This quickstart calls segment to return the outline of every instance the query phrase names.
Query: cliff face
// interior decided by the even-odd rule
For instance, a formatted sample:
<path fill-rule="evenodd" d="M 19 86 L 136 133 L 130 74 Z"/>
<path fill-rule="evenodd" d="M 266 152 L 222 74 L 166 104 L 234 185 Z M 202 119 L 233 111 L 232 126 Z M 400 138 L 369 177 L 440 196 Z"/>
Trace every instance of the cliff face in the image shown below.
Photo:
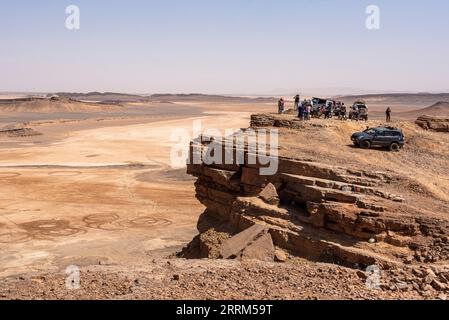
<path fill-rule="evenodd" d="M 312 260 L 336 263 L 352 267 L 364 267 L 375 264 L 385 267 L 424 262 L 446 261 L 449 256 L 449 223 L 445 220 L 433 219 L 401 196 L 387 192 L 384 187 L 394 183 L 396 177 L 390 173 L 365 170 L 357 170 L 323 164 L 315 161 L 302 161 L 279 157 L 277 173 L 267 176 L 261 175 L 260 170 L 264 165 L 248 163 L 252 153 L 245 148 L 243 161 L 224 165 L 216 163 L 188 164 L 188 173 L 198 178 L 195 184 L 197 198 L 207 208 L 200 218 L 198 224 L 199 235 L 183 251 L 182 256 L 194 258 L 256 258 L 260 260 L 285 260 L 288 255 L 305 257 Z M 191 160 L 193 154 L 224 147 L 216 142 L 208 144 L 196 141 L 191 143 Z"/>

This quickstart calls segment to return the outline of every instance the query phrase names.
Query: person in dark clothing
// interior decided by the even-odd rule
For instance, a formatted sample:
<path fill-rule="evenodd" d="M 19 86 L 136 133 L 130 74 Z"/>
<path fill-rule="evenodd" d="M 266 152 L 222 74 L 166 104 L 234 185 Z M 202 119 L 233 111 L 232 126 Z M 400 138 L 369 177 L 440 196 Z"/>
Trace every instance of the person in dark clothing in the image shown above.
<path fill-rule="evenodd" d="M 283 114 L 285 110 L 285 103 L 283 98 L 281 98 L 278 102 L 278 110 L 279 114 Z"/>
<path fill-rule="evenodd" d="M 343 102 L 340 109 L 339 118 L 341 120 L 346 120 L 347 118 L 347 112 L 346 107 L 344 103 Z"/>
<path fill-rule="evenodd" d="M 329 119 L 332 118 L 333 102 L 327 102 L 325 108 L 325 119 Z"/>
<path fill-rule="evenodd" d="M 294 110 L 297 111 L 298 111 L 300 102 L 300 96 L 299 94 L 295 96 L 294 99 Z"/>
<path fill-rule="evenodd" d="M 298 118 L 301 118 L 302 120 L 302 117 L 305 106 L 303 103 L 299 102 L 298 103 L 298 109 L 297 107 L 298 114 Z"/>
<path fill-rule="evenodd" d="M 391 122 L 391 113 L 392 111 L 390 107 L 388 107 L 386 111 L 386 122 Z"/>

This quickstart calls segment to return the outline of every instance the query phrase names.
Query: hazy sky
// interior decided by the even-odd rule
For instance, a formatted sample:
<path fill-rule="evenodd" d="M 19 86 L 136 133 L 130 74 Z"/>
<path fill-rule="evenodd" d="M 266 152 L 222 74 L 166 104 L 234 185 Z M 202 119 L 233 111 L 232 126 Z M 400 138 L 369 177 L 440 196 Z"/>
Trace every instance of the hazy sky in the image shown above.
<path fill-rule="evenodd" d="M 85 0 L 81 1 L 49 0 L 0 0 L 0 91 L 114 91 L 144 93 L 165 92 L 192 92 L 253 94 L 302 91 L 311 88 L 355 88 L 386 91 L 449 91 L 449 0 L 412 1 L 400 0 L 312 0 Z M 80 30 L 75 31 L 65 28 L 66 7 L 71 4 L 78 5 L 81 11 Z M 372 3 L 380 7 L 380 30 L 369 30 L 365 27 L 366 7 Z"/>

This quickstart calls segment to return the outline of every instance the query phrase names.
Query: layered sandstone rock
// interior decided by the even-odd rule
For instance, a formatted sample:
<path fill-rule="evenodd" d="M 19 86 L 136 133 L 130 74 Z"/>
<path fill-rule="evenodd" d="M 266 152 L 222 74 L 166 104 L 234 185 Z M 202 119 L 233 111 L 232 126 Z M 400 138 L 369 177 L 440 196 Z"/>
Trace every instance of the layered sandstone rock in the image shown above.
<path fill-rule="evenodd" d="M 275 127 L 279 128 L 300 129 L 306 126 L 325 127 L 329 124 L 323 123 L 311 123 L 305 122 L 296 117 L 274 114 L 255 114 L 251 116 L 251 120 L 250 125 L 254 128 Z"/>
<path fill-rule="evenodd" d="M 199 235 L 182 251 L 181 256 L 189 258 L 254 259 L 265 261 L 285 262 L 296 257 L 303 257 L 313 261 L 327 262 L 364 270 L 380 267 L 384 280 L 380 288 L 387 290 L 416 290 L 424 295 L 432 291 L 445 292 L 449 291 L 449 229 L 448 206 L 444 196 L 424 192 L 419 181 L 424 181 L 425 173 L 415 179 L 401 165 L 398 169 L 395 162 L 410 165 L 410 171 L 417 174 L 413 167 L 421 164 L 419 155 L 426 150 L 413 145 L 409 146 L 410 150 L 418 150 L 416 154 L 407 149 L 399 155 L 386 155 L 381 151 L 371 150 L 358 154 L 347 144 L 351 131 L 360 129 L 356 124 L 327 121 L 302 122 L 289 115 L 253 115 L 250 130 L 243 131 L 246 136 L 257 136 L 271 128 L 279 134 L 278 153 L 271 150 L 264 156 L 256 156 L 256 149 L 269 147 L 272 142 L 263 140 L 257 147 L 249 147 L 248 143 L 224 150 L 229 141 L 235 142 L 240 134 L 229 137 L 223 141 L 203 142 L 200 138 L 192 142 L 188 173 L 196 177 L 196 196 L 207 208 L 198 221 Z M 277 158 L 277 170 L 267 175 L 261 171 L 268 166 L 265 161 Z M 192 161 L 198 153 L 206 155 L 204 162 Z M 446 173 L 446 167 L 435 167 L 442 178 Z M 360 276 L 364 282 L 371 273 L 360 271 Z M 408 124 L 418 135 L 423 133 L 414 126 Z M 223 162 L 231 156 L 238 160 Z M 438 180 L 439 186 L 444 190 L 445 185 Z M 436 165 L 441 158 L 435 157 Z M 412 141 L 412 132 L 408 131 Z"/>
<path fill-rule="evenodd" d="M 256 149 L 247 142 L 224 150 L 229 141 L 238 141 L 241 132 L 222 141 L 218 138 L 208 142 L 198 139 L 192 142 L 187 172 L 196 177 L 196 196 L 207 208 L 198 221 L 199 235 L 179 254 L 187 258 L 252 259 L 266 261 L 299 263 L 297 257 L 360 269 L 357 273 L 364 282 L 368 280 L 371 270 L 382 270 L 382 280 L 380 286 L 381 290 L 416 291 L 427 297 L 436 292 L 444 296 L 449 290 L 449 208 L 444 191 L 446 187 L 447 168 L 444 156 L 427 152 L 428 140 L 445 143 L 440 134 L 428 132 L 425 143 L 421 144 L 422 131 L 410 123 L 404 123 L 410 143 L 402 153 L 392 155 L 376 150 L 356 151 L 348 143 L 351 132 L 362 130 L 363 125 L 337 121 L 298 121 L 291 115 L 252 115 L 251 127 L 242 134 L 248 137 L 265 133 L 274 128 L 278 134 L 277 153 L 271 149 L 272 139 L 259 141 Z M 273 160 L 279 154 L 276 170 L 268 175 L 261 171 L 268 166 L 264 160 Z M 255 156 L 258 147 L 270 149 L 267 156 Z M 204 161 L 191 161 L 199 154 L 205 154 Z M 236 156 L 232 162 L 224 162 L 230 156 Z"/>
<path fill-rule="evenodd" d="M 427 130 L 430 130 L 440 132 L 449 132 L 449 118 L 447 117 L 430 116 L 424 115 L 425 116 L 420 116 L 416 121 L 415 123 L 421 127 Z"/>
<path fill-rule="evenodd" d="M 260 174 L 261 165 L 248 163 L 249 151 L 245 150 L 244 163 L 218 164 L 188 164 L 188 172 L 198 178 L 196 182 L 196 197 L 208 208 L 200 218 L 198 225 L 200 234 L 183 252 L 182 256 L 200 258 L 240 258 L 261 256 L 263 260 L 275 258 L 269 246 L 270 239 L 276 247 L 286 250 L 293 255 L 305 257 L 313 260 L 331 262 L 354 267 L 359 267 L 377 264 L 386 267 L 412 263 L 446 261 L 449 257 L 449 222 L 430 219 L 402 197 L 385 191 L 383 186 L 388 185 L 395 178 L 385 172 L 357 171 L 311 162 L 279 158 L 278 170 L 274 175 L 265 176 Z M 191 152 L 204 152 L 213 145 L 194 142 L 191 146 Z M 259 244 L 254 242 L 256 234 L 269 234 Z"/>

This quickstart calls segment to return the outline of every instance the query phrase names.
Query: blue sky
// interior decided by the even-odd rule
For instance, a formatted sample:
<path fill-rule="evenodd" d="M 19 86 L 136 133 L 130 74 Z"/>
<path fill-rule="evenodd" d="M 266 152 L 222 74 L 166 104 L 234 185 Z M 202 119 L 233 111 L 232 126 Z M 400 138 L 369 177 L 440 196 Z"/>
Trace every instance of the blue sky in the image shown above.
<path fill-rule="evenodd" d="M 449 0 L 416 1 L 394 0 L 182 0 L 28 0 L 16 0 L 0 2 L 0 91 L 114 91 L 143 93 L 166 92 L 187 92 L 257 94 L 313 89 L 339 88 L 343 91 L 358 88 L 369 91 L 449 91 Z M 81 12 L 80 30 L 72 31 L 65 28 L 65 7 L 72 4 L 78 5 Z M 370 3 L 380 7 L 380 30 L 370 31 L 365 28 L 366 8 Z"/>

